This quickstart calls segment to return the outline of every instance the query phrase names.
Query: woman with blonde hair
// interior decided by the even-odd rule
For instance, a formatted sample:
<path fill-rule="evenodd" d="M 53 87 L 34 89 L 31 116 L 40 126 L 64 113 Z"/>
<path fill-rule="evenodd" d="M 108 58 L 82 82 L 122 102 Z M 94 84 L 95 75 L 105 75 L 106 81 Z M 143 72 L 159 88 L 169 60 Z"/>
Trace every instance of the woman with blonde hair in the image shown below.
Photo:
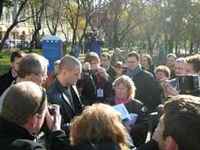
<path fill-rule="evenodd" d="M 128 146 L 128 133 L 126 129 L 123 125 L 120 119 L 119 113 L 114 110 L 111 106 L 104 104 L 98 103 L 100 104 L 94 104 L 90 106 L 87 106 L 82 113 L 82 114 L 74 118 L 75 119 L 71 122 L 70 133 L 70 141 L 73 146 L 74 150 L 124 150 L 129 149 Z"/>
<path fill-rule="evenodd" d="M 137 90 L 132 79 L 128 76 L 127 75 L 123 75 L 119 77 L 113 82 L 114 96 L 112 100 L 110 102 L 111 105 L 115 105 L 124 104 L 124 105 L 129 113 L 130 114 L 134 117 L 133 118 L 127 122 L 127 120 L 124 121 L 125 125 L 129 125 L 127 126 L 133 139 L 135 146 L 138 146 L 144 143 L 145 142 L 146 134 L 146 128 L 143 124 L 143 120 L 145 116 L 145 111 L 146 113 L 147 109 L 148 108 L 144 107 L 143 103 L 133 97 L 135 97 L 135 91 Z"/>
<path fill-rule="evenodd" d="M 113 82 L 113 86 L 115 93 L 115 97 L 114 102 L 115 104 L 126 103 L 132 99 L 134 99 L 135 95 L 135 92 L 136 88 L 134 84 L 134 83 L 131 78 L 125 75 L 123 75 L 119 77 Z"/>

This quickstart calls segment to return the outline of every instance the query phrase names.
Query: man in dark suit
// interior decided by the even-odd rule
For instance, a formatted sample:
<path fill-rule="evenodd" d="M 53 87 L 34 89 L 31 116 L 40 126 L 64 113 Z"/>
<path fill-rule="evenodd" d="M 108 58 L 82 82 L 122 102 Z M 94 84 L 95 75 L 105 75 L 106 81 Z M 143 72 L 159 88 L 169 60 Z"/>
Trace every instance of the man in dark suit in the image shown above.
<path fill-rule="evenodd" d="M 72 118 L 76 115 L 82 112 L 82 104 L 77 90 L 75 85 L 77 81 L 80 77 L 82 68 L 81 64 L 79 60 L 72 56 L 66 55 L 61 60 L 59 65 L 59 69 L 58 74 L 54 82 L 50 86 L 47 91 L 48 99 L 49 103 L 56 104 L 60 105 L 61 113 L 63 119 L 62 122 L 62 128 L 66 130 Z"/>
<path fill-rule="evenodd" d="M 142 69 L 140 62 L 140 58 L 138 53 L 134 51 L 128 54 L 127 63 L 127 68 L 126 75 L 127 75 L 132 78 L 136 87 L 136 94 L 135 98 L 139 100 L 148 108 L 148 112 L 150 112 L 154 111 L 161 102 L 161 87 L 157 81 L 156 81 L 151 73 Z"/>

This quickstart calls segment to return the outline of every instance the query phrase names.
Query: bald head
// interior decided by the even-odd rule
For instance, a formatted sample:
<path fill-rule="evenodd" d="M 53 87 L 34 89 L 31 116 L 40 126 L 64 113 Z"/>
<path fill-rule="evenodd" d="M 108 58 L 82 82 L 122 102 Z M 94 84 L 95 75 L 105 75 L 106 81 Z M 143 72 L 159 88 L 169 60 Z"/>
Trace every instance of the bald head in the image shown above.
<path fill-rule="evenodd" d="M 61 58 L 59 66 L 59 70 L 62 71 L 63 69 L 72 70 L 76 68 L 82 68 L 81 62 L 76 58 L 72 56 L 68 55 L 66 55 L 62 58 Z"/>
<path fill-rule="evenodd" d="M 15 123 L 19 125 L 23 125 L 27 122 L 29 118 L 37 113 L 40 114 L 42 113 L 44 109 L 47 104 L 45 93 L 42 89 L 41 87 L 34 83 L 33 82 L 25 81 L 26 82 L 21 82 L 14 85 L 9 88 L 3 100 L 3 104 L 1 114 L 2 117 L 7 120 Z"/>
<path fill-rule="evenodd" d="M 61 58 L 60 62 L 59 67 L 57 78 L 59 80 L 60 84 L 64 86 L 65 87 L 73 85 L 77 84 L 76 83 L 80 78 L 81 73 L 82 69 L 82 66 L 79 60 L 72 56 L 66 55 L 62 58 Z"/>

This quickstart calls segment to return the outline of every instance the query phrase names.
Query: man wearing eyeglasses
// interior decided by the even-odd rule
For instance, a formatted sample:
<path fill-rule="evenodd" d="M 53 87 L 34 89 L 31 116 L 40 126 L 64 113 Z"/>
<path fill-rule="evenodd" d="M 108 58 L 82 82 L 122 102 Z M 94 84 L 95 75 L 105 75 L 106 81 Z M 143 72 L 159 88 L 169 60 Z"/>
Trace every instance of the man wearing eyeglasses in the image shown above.
<path fill-rule="evenodd" d="M 64 139 L 66 138 L 64 131 L 60 131 L 61 121 L 61 117 L 59 113 L 59 106 L 53 105 L 54 111 L 52 114 L 50 114 L 47 107 L 47 100 L 45 91 L 39 86 L 33 82 L 25 81 L 26 82 L 21 82 L 11 86 L 6 93 L 4 99 L 2 109 L 0 116 L 0 144 L 2 150 L 32 150 L 30 149 L 47 150 L 44 146 L 38 143 L 35 138 L 39 132 L 45 120 L 47 125 L 51 132 L 47 138 L 48 147 L 50 150 L 59 149 L 63 148 L 61 141 L 68 141 Z"/>
<path fill-rule="evenodd" d="M 47 78 L 47 74 L 48 60 L 42 56 L 38 54 L 34 53 L 31 53 L 27 55 L 19 62 L 18 77 L 17 82 L 24 81 L 30 81 L 34 82 L 39 85 L 42 86 L 45 82 Z"/>

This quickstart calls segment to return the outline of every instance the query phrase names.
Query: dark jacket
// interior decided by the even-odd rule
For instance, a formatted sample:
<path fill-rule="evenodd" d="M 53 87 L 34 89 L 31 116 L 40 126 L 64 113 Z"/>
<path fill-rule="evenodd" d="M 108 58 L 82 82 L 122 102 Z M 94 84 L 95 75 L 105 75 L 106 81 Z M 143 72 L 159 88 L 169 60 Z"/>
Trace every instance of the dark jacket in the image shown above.
<path fill-rule="evenodd" d="M 16 78 L 12 76 L 11 69 L 10 71 L 6 73 L 0 77 L 0 97 L 2 95 L 5 90 L 9 87 Z"/>
<path fill-rule="evenodd" d="M 83 72 L 82 75 L 81 79 L 77 82 L 77 86 L 80 92 L 82 101 L 84 105 L 90 105 L 94 103 L 104 103 L 109 99 L 111 98 L 113 93 L 112 90 L 112 83 L 110 79 L 110 77 L 108 77 L 108 79 L 101 77 L 95 72 Z"/>
<path fill-rule="evenodd" d="M 50 86 L 47 91 L 48 101 L 48 102 L 52 104 L 56 104 L 60 105 L 60 110 L 62 117 L 63 121 L 62 122 L 62 126 L 64 130 L 65 128 L 65 127 L 73 118 L 75 116 L 81 113 L 82 111 L 82 103 L 79 96 L 78 92 L 75 86 L 68 87 L 70 88 L 72 98 L 65 92 L 66 90 L 66 88 L 61 85 L 57 79 L 50 85 Z"/>
<path fill-rule="evenodd" d="M 149 69 L 145 69 L 143 66 L 142 68 L 147 71 L 151 73 L 152 73 L 153 76 L 155 76 L 154 71 L 155 68 L 154 65 L 150 65 Z"/>
<path fill-rule="evenodd" d="M 81 99 L 84 105 L 90 105 L 94 103 L 95 102 L 96 94 L 96 87 L 94 79 L 90 71 L 83 71 L 81 75 L 81 79 L 77 81 L 77 87 L 80 93 Z"/>
<path fill-rule="evenodd" d="M 142 70 L 133 76 L 132 77 L 133 80 L 136 88 L 136 93 L 135 98 L 140 100 L 148 109 L 149 113 L 150 112 L 156 111 L 155 110 L 160 103 L 161 105 L 162 93 L 162 88 L 159 83 L 159 82 L 155 80 L 152 74 L 146 71 Z"/>
<path fill-rule="evenodd" d="M 112 66 L 110 66 L 107 71 L 107 72 L 109 75 L 112 82 L 116 79 L 117 73 L 116 72 Z"/>
<path fill-rule="evenodd" d="M 26 129 L 19 126 L 2 118 L 0 118 L 0 140 L 1 150 L 46 150 L 45 146 L 41 144 L 34 141 L 35 137 L 32 136 Z M 51 150 L 56 150 L 60 149 L 64 150 L 68 148 L 68 144 L 67 142 L 65 133 L 62 131 L 55 131 L 51 133 L 50 133 L 48 137 L 47 136 L 48 149 Z"/>
<path fill-rule="evenodd" d="M 93 73 L 94 82 L 95 80 L 96 92 L 96 96 L 95 98 L 96 102 L 103 103 L 107 103 L 107 101 L 111 99 L 113 95 L 112 84 L 110 77 L 109 75 L 107 79 L 106 79 L 100 76 L 99 74 L 95 73 L 94 75 Z"/>
<path fill-rule="evenodd" d="M 153 140 L 149 141 L 149 142 L 142 145 L 135 150 L 159 150 L 159 147 L 157 142 Z"/>

